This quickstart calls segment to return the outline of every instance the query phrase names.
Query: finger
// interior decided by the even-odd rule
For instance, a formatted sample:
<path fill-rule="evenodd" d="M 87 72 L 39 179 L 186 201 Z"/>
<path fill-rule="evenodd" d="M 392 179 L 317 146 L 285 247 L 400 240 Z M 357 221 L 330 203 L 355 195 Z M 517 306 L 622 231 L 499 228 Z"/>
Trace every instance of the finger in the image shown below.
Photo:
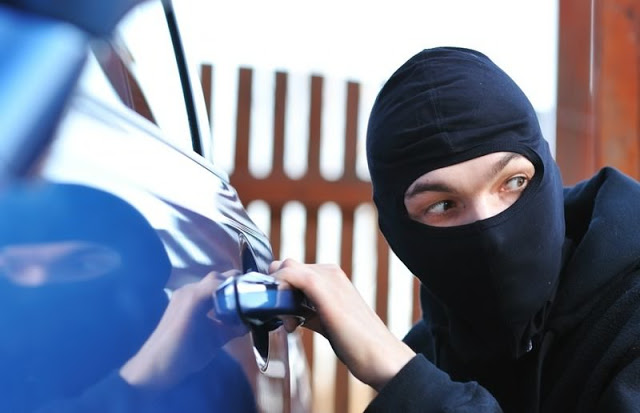
<path fill-rule="evenodd" d="M 302 267 L 301 268 L 281 267 L 270 275 L 279 280 L 281 284 L 284 283 L 284 285 L 288 284 L 296 288 L 301 288 L 302 290 L 303 284 L 302 279 L 305 275 L 306 268 Z"/>
<path fill-rule="evenodd" d="M 280 266 L 281 270 L 282 268 L 297 267 L 305 265 L 291 258 L 286 258 L 286 259 L 282 261 Z"/>
<path fill-rule="evenodd" d="M 280 318 L 282 319 L 283 325 L 285 329 L 288 333 L 292 333 L 299 325 L 301 325 L 302 321 L 301 319 L 297 317 L 284 316 Z"/>
<path fill-rule="evenodd" d="M 268 269 L 269 273 L 270 274 L 276 272 L 280 267 L 282 263 L 283 262 L 279 260 L 275 260 L 270 264 Z"/>
<path fill-rule="evenodd" d="M 322 279 L 331 277 L 331 273 L 324 268 L 324 266 L 317 264 L 304 264 L 293 260 L 288 259 L 284 261 L 279 270 L 272 274 L 275 277 L 288 283 L 297 288 L 304 290 L 309 287 L 311 287 L 314 282 Z M 336 267 L 331 265 L 326 268 L 331 268 Z"/>
<path fill-rule="evenodd" d="M 316 333 L 320 334 L 326 338 L 329 339 L 329 338 L 323 325 L 319 317 L 313 317 L 305 320 L 305 322 L 301 325 L 304 327 Z"/>
<path fill-rule="evenodd" d="M 185 308 L 190 307 L 194 313 L 201 313 L 205 315 L 213 307 L 212 296 L 216 289 L 224 278 L 220 273 L 215 272 L 211 272 L 198 281 L 187 284 L 175 290 L 172 296 L 172 301 L 180 301 Z"/>
<path fill-rule="evenodd" d="M 299 262 L 290 258 L 287 258 L 283 260 L 277 260 L 272 262 L 269 267 L 269 272 L 272 273 L 276 272 L 284 268 L 297 267 L 302 265 L 304 265 Z"/>
<path fill-rule="evenodd" d="M 232 269 L 221 273 L 214 271 L 209 272 L 208 274 L 196 283 L 196 287 L 200 294 L 203 296 L 212 294 L 219 285 L 225 280 L 231 277 L 236 276 L 242 274 L 242 272 L 236 269 Z"/>
<path fill-rule="evenodd" d="M 197 283 L 198 286 L 198 290 L 205 292 L 212 292 L 220 283 L 223 278 L 221 277 L 219 273 L 215 272 L 210 272 Z"/>

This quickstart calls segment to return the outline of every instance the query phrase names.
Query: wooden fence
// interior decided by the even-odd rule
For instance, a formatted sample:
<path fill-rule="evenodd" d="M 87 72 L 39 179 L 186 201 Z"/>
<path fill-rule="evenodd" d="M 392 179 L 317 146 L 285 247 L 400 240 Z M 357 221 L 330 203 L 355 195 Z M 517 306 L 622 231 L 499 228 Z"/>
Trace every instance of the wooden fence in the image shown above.
<path fill-rule="evenodd" d="M 371 190 L 369 181 L 357 175 L 356 162 L 361 153 L 358 142 L 362 117 L 368 115 L 368 108 L 361 104 L 361 84 L 346 80 L 346 97 L 344 130 L 341 142 L 342 148 L 333 148 L 343 154 L 342 174 L 338 179 L 330 180 L 323 176 L 320 165 L 323 118 L 327 102 L 323 101 L 325 80 L 322 76 L 308 75 L 308 125 L 305 136 L 294 137 L 307 140 L 307 170 L 301 177 L 292 178 L 285 171 L 285 131 L 290 108 L 287 101 L 290 76 L 283 72 L 276 72 L 271 103 L 254 101 L 255 78 L 253 69 L 240 68 L 237 74 L 237 101 L 223 104 L 235 104 L 235 161 L 229 178 L 246 206 L 257 200 L 266 202 L 270 211 L 269 235 L 275 257 L 281 257 L 283 228 L 289 227 L 283 216 L 283 210 L 288 203 L 295 201 L 303 205 L 306 212 L 304 227 L 304 262 L 318 261 L 318 219 L 320 208 L 329 202 L 337 205 L 341 216 L 339 264 L 347 274 L 352 274 L 354 250 L 354 225 L 356 210 L 363 205 L 371 205 Z M 330 383 L 312 374 L 319 383 L 313 383 L 314 395 L 314 412 L 338 412 L 361 411 L 372 396 L 371 391 L 356 383 L 342 363 L 336 362 L 335 374 Z M 273 109 L 272 130 L 258 132 L 264 135 L 272 134 L 273 149 L 264 153 L 272 153 L 271 171 L 263 178 L 251 173 L 250 163 L 251 137 L 252 117 L 256 106 L 262 104 Z M 371 225 L 376 225 L 375 255 L 369 258 L 374 261 L 375 299 L 372 304 L 383 321 L 388 321 L 390 251 L 374 220 Z M 212 65 L 202 65 L 201 79 L 214 130 L 216 120 L 212 94 L 217 89 Z M 313 350 L 319 339 L 306 330 L 303 334 L 303 342 L 311 371 L 321 364 L 333 361 Z M 410 293 L 412 300 L 407 317 L 411 322 L 419 317 L 416 282 L 410 281 Z M 325 392 L 320 389 L 332 387 L 333 391 Z M 402 300 L 407 301 L 406 292 Z M 333 400 L 326 400 L 333 394 Z"/>
<path fill-rule="evenodd" d="M 270 210 L 269 234 L 275 257 L 281 257 L 282 235 L 288 227 L 283 211 L 288 203 L 296 201 L 303 205 L 306 212 L 304 225 L 304 262 L 316 262 L 318 257 L 319 237 L 318 219 L 320 208 L 328 202 L 336 203 L 341 214 L 339 263 L 348 274 L 352 274 L 355 233 L 354 224 L 357 208 L 371 203 L 370 183 L 356 172 L 356 161 L 362 152 L 358 144 L 358 136 L 362 135 L 361 120 L 367 116 L 366 105 L 362 105 L 362 85 L 356 82 L 346 82 L 345 120 L 340 152 L 344 153 L 341 177 L 329 180 L 320 172 L 321 142 L 327 103 L 323 99 L 326 79 L 320 76 L 309 76 L 308 110 L 305 131 L 295 138 L 307 141 L 306 171 L 301 177 L 293 178 L 285 172 L 285 140 L 287 119 L 291 112 L 287 94 L 291 78 L 289 73 L 274 72 L 273 90 L 265 102 L 254 100 L 255 71 L 241 68 L 237 74 L 237 86 L 232 99 L 221 105 L 233 105 L 235 148 L 231 180 L 246 205 L 257 200 L 267 202 Z M 571 184 L 590 175 L 598 168 L 606 164 L 618 167 L 635 178 L 640 176 L 640 4 L 634 0 L 561 0 L 560 5 L 557 154 L 566 183 Z M 343 365 L 338 361 L 334 377 L 327 383 L 317 383 L 325 378 L 314 377 L 314 411 L 323 413 L 361 411 L 372 395 L 354 384 Z M 251 172 L 250 157 L 252 116 L 255 108 L 264 104 L 272 108 L 272 130 L 258 131 L 273 138 L 270 172 L 259 178 Z M 391 302 L 389 269 L 393 258 L 384 239 L 375 229 L 374 270 L 375 296 L 371 303 L 382 319 L 387 322 Z M 212 107 L 212 92 L 218 88 L 211 65 L 203 65 L 201 75 L 204 91 L 215 128 L 217 112 L 225 107 Z M 308 333 L 303 336 L 306 353 L 312 372 L 330 361 L 313 349 L 320 342 Z M 419 317 L 417 285 L 414 280 L 409 289 L 411 300 L 407 317 L 413 321 Z M 321 389 L 331 386 L 330 401 Z"/>

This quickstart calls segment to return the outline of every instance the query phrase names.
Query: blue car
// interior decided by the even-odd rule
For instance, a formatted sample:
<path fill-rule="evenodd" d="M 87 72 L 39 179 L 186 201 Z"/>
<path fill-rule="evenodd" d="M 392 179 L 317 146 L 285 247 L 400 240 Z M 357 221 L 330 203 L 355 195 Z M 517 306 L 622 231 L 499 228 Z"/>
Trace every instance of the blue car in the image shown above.
<path fill-rule="evenodd" d="M 284 288 L 267 275 L 272 256 L 269 241 L 248 216 L 227 175 L 210 161 L 214 149 L 204 101 L 193 63 L 181 38 L 180 13 L 169 0 L 129 1 L 68 0 L 64 1 L 0 0 L 0 335 L 0 412 L 246 412 L 304 412 L 310 410 L 309 377 L 299 335 L 289 327 L 304 320 L 314 309 L 298 292 Z M 211 356 L 167 386 L 146 386 L 128 381 L 122 371 L 162 333 L 179 335 L 180 330 L 161 327 L 171 322 L 170 306 L 185 298 L 185 290 L 208 281 L 210 286 L 203 315 L 207 327 L 177 352 L 188 358 L 203 350 Z"/>

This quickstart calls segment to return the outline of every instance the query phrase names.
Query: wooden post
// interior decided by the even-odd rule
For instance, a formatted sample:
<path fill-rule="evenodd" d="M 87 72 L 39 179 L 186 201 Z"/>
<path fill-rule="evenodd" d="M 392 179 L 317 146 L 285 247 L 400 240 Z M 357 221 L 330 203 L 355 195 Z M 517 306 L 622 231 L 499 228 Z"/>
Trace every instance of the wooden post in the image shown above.
<path fill-rule="evenodd" d="M 640 180 L 640 3 L 636 0 L 560 0 L 558 97 L 557 120 L 557 158 L 566 184 L 573 184 L 580 180 L 588 178 L 600 168 L 607 165 L 616 167 L 635 178 Z"/>

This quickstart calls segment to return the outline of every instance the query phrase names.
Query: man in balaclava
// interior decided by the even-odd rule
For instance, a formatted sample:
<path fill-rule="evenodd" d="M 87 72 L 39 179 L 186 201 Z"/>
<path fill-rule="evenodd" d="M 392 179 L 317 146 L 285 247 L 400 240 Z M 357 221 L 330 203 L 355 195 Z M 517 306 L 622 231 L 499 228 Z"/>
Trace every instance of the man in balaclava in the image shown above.
<path fill-rule="evenodd" d="M 457 48 L 435 48 L 418 53 L 398 69 L 383 87 L 372 109 L 367 136 L 367 153 L 380 228 L 394 252 L 420 281 L 423 318 L 404 340 L 420 355 L 411 360 L 380 392 L 369 407 L 370 411 L 408 411 L 607 412 L 640 411 L 640 288 L 638 262 L 640 258 L 639 215 L 640 193 L 639 184 L 609 168 L 590 180 L 564 192 L 559 171 L 540 130 L 534 109 L 517 85 L 487 57 L 476 51 Z M 515 203 L 492 217 L 451 227 L 428 226 L 408 214 L 405 202 L 408 188 L 424 174 L 498 152 L 515 153 L 532 163 L 536 172 Z"/>

